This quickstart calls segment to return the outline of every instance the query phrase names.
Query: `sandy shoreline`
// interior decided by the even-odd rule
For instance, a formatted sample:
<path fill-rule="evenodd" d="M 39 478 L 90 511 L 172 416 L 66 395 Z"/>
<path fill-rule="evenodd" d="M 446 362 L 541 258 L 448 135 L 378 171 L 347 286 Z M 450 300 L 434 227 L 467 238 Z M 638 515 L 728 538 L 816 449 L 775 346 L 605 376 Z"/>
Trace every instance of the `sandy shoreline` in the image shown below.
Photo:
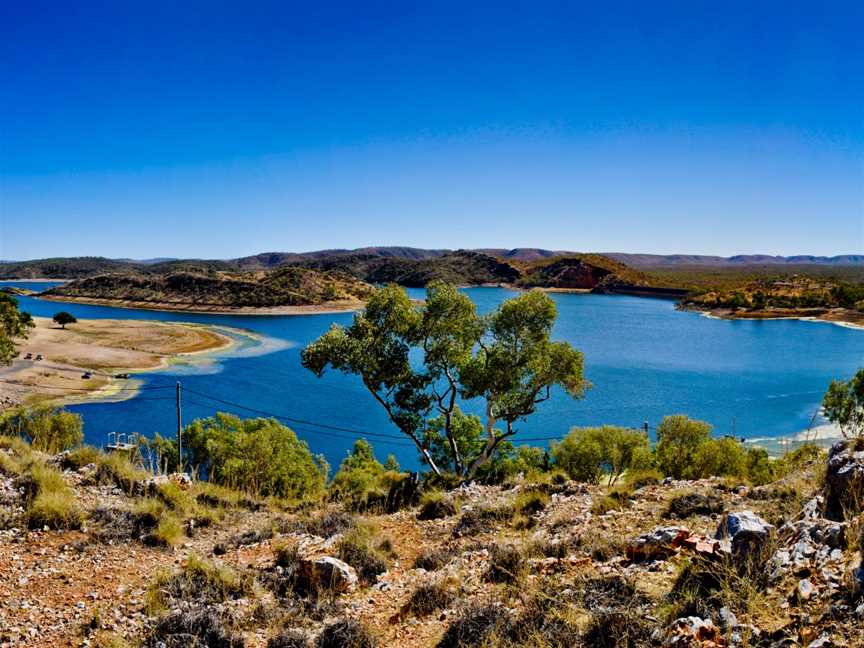
<path fill-rule="evenodd" d="M 276 315 L 281 316 L 296 315 L 333 314 L 357 311 L 363 307 L 364 303 L 357 301 L 350 301 L 330 302 L 318 305 L 305 305 L 265 307 L 237 307 L 233 308 L 220 306 L 199 306 L 191 304 L 178 304 L 121 300 L 95 299 L 79 297 L 71 297 L 37 296 L 41 300 L 64 303 L 73 303 L 104 306 L 134 310 L 145 310 L 163 312 L 179 312 L 205 314 L 238 315 Z"/>
<path fill-rule="evenodd" d="M 864 313 L 847 309 L 832 309 L 815 312 L 820 309 L 811 309 L 806 311 L 796 312 L 771 311 L 743 312 L 726 309 L 705 309 L 689 306 L 679 306 L 678 310 L 698 313 L 706 318 L 733 321 L 737 320 L 758 321 L 796 320 L 798 321 L 827 323 L 858 330 L 864 330 Z"/>
<path fill-rule="evenodd" d="M 21 404 L 30 405 L 38 403 L 67 404 L 109 399 L 116 400 L 133 397 L 141 385 L 132 375 L 136 373 L 154 371 L 197 356 L 226 352 L 237 344 L 227 328 L 185 323 L 131 320 L 82 320 L 63 331 L 47 318 L 35 318 L 36 326 L 27 338 L 18 344 L 19 355 L 10 367 L 0 367 L 0 408 Z M 239 336 L 254 337 L 251 333 L 229 330 Z M 44 355 L 42 360 L 34 360 L 38 353 Z M 129 374 L 129 378 L 120 378 L 117 374 Z M 34 359 L 26 359 L 28 352 Z"/>

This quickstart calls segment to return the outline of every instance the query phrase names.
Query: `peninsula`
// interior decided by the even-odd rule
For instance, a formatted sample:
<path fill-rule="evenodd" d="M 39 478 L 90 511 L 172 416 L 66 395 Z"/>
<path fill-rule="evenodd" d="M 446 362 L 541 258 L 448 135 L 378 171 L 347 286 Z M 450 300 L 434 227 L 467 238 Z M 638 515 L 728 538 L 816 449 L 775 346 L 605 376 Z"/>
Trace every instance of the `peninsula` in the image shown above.
<path fill-rule="evenodd" d="M 234 343 L 230 336 L 212 327 L 170 322 L 102 319 L 82 320 L 63 330 L 47 318 L 36 317 L 27 338 L 21 339 L 18 345 L 19 356 L 9 367 L 0 367 L 0 407 L 49 402 L 78 402 L 96 397 L 102 398 L 133 394 L 135 383 L 118 375 L 160 368 L 179 358 L 227 349 Z"/>

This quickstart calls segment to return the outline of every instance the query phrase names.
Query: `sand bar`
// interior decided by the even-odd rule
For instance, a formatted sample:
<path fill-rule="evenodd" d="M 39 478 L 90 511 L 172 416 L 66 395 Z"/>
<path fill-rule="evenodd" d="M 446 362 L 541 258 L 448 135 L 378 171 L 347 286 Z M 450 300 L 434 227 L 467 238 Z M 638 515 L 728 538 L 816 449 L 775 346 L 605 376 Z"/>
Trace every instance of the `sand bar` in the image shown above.
<path fill-rule="evenodd" d="M 60 403 L 79 402 L 96 398 L 120 398 L 134 395 L 138 382 L 132 378 L 117 378 L 117 374 L 157 370 L 185 357 L 227 350 L 236 343 L 230 336 L 216 328 L 202 325 L 170 322 L 102 319 L 83 320 L 62 329 L 47 318 L 37 317 L 28 338 L 18 344 L 19 356 L 10 367 L 0 367 L 0 407 L 49 401 Z M 85 371 L 90 373 L 90 378 L 84 378 Z M 42 355 L 42 360 L 35 360 L 38 354 Z"/>

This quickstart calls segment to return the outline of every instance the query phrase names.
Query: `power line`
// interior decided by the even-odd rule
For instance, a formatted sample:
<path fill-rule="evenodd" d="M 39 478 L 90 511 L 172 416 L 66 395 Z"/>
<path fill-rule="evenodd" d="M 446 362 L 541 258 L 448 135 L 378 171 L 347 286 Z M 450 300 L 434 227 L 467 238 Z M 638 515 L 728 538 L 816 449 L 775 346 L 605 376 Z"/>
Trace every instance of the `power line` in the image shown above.
<path fill-rule="evenodd" d="M 372 432 L 320 423 L 297 418 L 246 406 L 235 402 L 229 401 L 200 392 L 186 387 L 185 391 L 229 406 L 272 417 L 295 423 L 336 431 L 366 436 L 401 440 L 401 435 Z"/>
<path fill-rule="evenodd" d="M 364 432 L 358 432 L 349 436 L 348 434 L 340 434 L 336 432 L 325 432 L 321 430 L 310 428 L 305 423 L 299 423 L 299 429 L 297 424 L 292 427 L 307 434 L 317 435 L 325 437 L 348 440 L 356 440 L 356 434 L 360 434 L 363 436 L 370 436 L 370 433 Z M 387 440 L 378 445 L 406 447 L 416 447 L 414 443 L 406 438 L 393 437 L 392 440 Z M 213 404 L 207 404 L 187 398 L 183 399 L 184 404 L 189 404 L 197 406 L 207 410 L 215 410 Z M 270 415 L 274 418 L 284 419 L 285 418 L 277 415 Z M 184 392 L 193 392 L 185 387 Z M 175 400 L 172 398 L 166 398 L 165 400 Z"/>

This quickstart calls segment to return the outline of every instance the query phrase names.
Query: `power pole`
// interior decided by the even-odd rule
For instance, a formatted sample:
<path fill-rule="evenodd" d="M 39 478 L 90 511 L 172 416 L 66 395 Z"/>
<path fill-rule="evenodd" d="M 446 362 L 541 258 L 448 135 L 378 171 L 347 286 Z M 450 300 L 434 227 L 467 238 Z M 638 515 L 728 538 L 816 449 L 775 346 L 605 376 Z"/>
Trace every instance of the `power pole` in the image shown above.
<path fill-rule="evenodd" d="M 178 459 L 180 472 L 183 472 L 182 441 L 182 422 L 181 399 L 181 382 L 177 380 L 176 387 L 176 403 L 177 425 L 177 433 L 176 433 L 178 448 Z"/>
<path fill-rule="evenodd" d="M 643 429 L 646 436 L 647 438 L 649 435 L 649 424 L 647 420 L 643 422 Z"/>

